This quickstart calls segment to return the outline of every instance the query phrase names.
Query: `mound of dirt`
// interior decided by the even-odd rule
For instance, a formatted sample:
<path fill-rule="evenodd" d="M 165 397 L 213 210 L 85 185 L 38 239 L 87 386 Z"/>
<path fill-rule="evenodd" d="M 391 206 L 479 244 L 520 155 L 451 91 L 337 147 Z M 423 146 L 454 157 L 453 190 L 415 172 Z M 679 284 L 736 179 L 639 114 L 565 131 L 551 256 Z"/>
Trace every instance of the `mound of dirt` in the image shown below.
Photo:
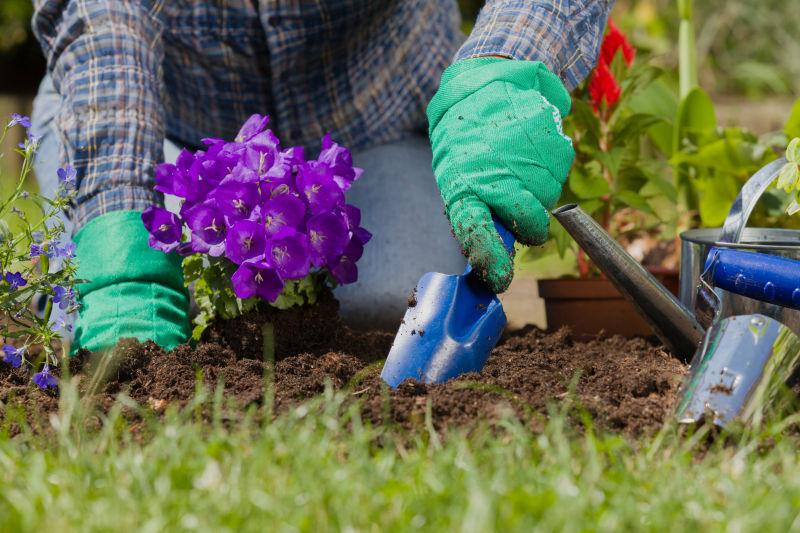
<path fill-rule="evenodd" d="M 216 327 L 196 346 L 183 345 L 168 353 L 151 342 L 141 343 L 131 339 L 121 342 L 113 356 L 95 357 L 83 352 L 69 364 L 83 394 L 93 397 L 100 408 L 109 409 L 117 393 L 124 391 L 142 405 L 160 413 L 172 404 L 184 405 L 195 396 L 198 379 L 211 386 L 223 382 L 226 399 L 239 409 L 263 403 L 266 379 L 272 379 L 276 414 L 322 393 L 329 382 L 335 388 L 348 390 L 353 399 L 361 402 L 364 418 L 376 423 L 390 423 L 410 430 L 424 425 L 427 410 L 436 429 L 467 425 L 479 420 L 491 422 L 510 408 L 535 430 L 540 428 L 549 406 L 567 402 L 589 413 L 599 428 L 637 435 L 658 428 L 669 414 L 686 367 L 664 351 L 642 339 L 609 338 L 577 343 L 566 329 L 550 334 L 531 328 L 508 335 L 492 353 L 483 370 L 437 386 L 408 381 L 392 392 L 380 381 L 381 362 L 389 350 L 394 335 L 383 332 L 355 332 L 339 324 L 314 326 L 323 314 L 311 311 L 296 314 L 296 323 L 276 326 L 276 331 L 293 336 L 279 344 L 275 363 L 265 363 L 257 358 L 263 315 L 254 315 Z M 33 416 L 58 409 L 57 393 L 39 391 L 22 371 L 0 366 L 0 420 L 13 431 L 21 412 L 38 427 L 47 417 Z M 305 336 L 311 339 L 307 344 L 299 341 Z"/>

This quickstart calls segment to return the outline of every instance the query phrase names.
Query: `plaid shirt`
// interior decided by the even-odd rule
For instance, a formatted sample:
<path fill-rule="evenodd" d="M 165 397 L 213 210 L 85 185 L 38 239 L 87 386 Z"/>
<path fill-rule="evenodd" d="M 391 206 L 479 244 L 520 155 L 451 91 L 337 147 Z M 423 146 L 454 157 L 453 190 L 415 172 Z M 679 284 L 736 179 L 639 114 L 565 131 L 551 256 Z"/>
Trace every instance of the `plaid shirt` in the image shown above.
<path fill-rule="evenodd" d="M 285 143 L 315 147 L 328 130 L 337 141 L 356 149 L 395 140 L 426 127 L 425 107 L 437 88 L 440 74 L 453 60 L 486 55 L 542 61 L 572 89 L 592 70 L 612 0 L 488 0 L 467 42 L 460 33 L 457 3 L 451 0 L 36 0 L 33 27 L 46 55 L 53 82 L 62 99 L 55 123 L 61 142 L 61 164 L 70 164 L 78 170 L 78 200 L 71 217 L 78 228 L 97 215 L 120 209 L 143 209 L 162 200 L 152 189 L 154 166 L 162 160 L 164 137 L 190 147 L 206 136 L 233 138 L 243 120 L 253 113 L 270 113 L 272 128 Z"/>

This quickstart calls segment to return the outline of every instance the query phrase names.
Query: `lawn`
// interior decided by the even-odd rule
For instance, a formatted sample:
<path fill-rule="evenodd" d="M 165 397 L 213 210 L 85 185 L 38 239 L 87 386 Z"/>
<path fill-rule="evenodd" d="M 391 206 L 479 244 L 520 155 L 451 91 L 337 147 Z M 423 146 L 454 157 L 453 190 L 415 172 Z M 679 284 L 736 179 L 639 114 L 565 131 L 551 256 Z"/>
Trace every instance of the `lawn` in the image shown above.
<path fill-rule="evenodd" d="M 597 434 L 590 429 L 578 433 L 565 427 L 565 404 L 554 405 L 543 433 L 532 433 L 510 418 L 491 431 L 485 428 L 439 436 L 430 429 L 400 436 L 392 428 L 363 425 L 356 408 L 332 391 L 265 424 L 253 422 L 254 411 L 234 424 L 217 414 L 211 422 L 201 422 L 197 414 L 203 401 L 219 408 L 219 400 L 200 397 L 181 412 L 172 409 L 165 417 L 130 426 L 120 417 L 124 398 L 95 431 L 79 430 L 88 412 L 73 390 L 65 388 L 59 416 L 51 416 L 52 434 L 45 437 L 25 432 L 9 438 L 11 416 L 7 416 L 0 442 L 0 529 L 7 531 L 179 531 L 332 531 L 459 530 L 464 531 L 553 530 L 564 531 L 671 530 L 781 531 L 800 528 L 800 467 L 797 460 L 797 437 L 786 435 L 799 418 L 783 419 L 758 433 L 735 432 L 710 441 L 705 431 L 690 435 L 669 424 L 656 434 L 633 443 L 616 434 Z"/>

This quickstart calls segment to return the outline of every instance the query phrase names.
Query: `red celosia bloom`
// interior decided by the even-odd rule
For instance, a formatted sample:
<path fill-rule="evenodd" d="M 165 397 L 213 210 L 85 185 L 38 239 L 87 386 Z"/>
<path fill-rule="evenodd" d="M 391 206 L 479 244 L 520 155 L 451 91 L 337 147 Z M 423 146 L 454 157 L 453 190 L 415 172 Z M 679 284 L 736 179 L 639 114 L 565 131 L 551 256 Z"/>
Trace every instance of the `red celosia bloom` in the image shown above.
<path fill-rule="evenodd" d="M 608 66 L 601 58 L 589 82 L 588 89 L 591 103 L 595 111 L 599 109 L 602 101 L 605 101 L 607 108 L 612 108 L 620 98 L 621 88 L 613 76 Z"/>
<path fill-rule="evenodd" d="M 625 36 L 616 26 L 610 18 L 608 24 L 608 31 L 604 38 L 601 46 L 600 59 L 608 65 L 612 63 L 614 57 L 618 50 L 622 50 L 623 56 L 626 64 L 630 67 L 635 55 L 635 49 L 628 41 Z"/>

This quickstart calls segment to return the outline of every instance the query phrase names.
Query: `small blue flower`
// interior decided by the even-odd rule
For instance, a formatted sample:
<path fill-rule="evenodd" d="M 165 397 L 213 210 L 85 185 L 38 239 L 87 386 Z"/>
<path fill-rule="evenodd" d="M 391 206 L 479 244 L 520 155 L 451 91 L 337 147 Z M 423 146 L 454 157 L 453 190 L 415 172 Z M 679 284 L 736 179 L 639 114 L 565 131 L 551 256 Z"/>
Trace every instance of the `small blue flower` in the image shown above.
<path fill-rule="evenodd" d="M 15 113 L 11 114 L 11 119 L 7 126 L 8 127 L 12 127 L 18 125 L 20 125 L 27 129 L 31 128 L 31 123 L 29 117 Z"/>
<path fill-rule="evenodd" d="M 34 375 L 32 381 L 38 386 L 42 389 L 53 388 L 58 387 L 58 380 L 50 371 L 49 363 L 45 363 L 43 369 L 39 372 Z"/>
<path fill-rule="evenodd" d="M 21 274 L 20 272 L 12 273 L 7 271 L 5 275 L 5 279 L 10 285 L 10 291 L 13 291 L 20 287 L 26 286 L 27 282 Z"/>
<path fill-rule="evenodd" d="M 72 330 L 72 325 L 67 323 L 66 317 L 60 316 L 55 319 L 50 325 L 51 331 L 56 332 L 64 331 L 71 332 Z"/>
<path fill-rule="evenodd" d="M 46 255 L 47 253 L 42 245 L 35 243 L 30 244 L 30 251 L 29 256 L 32 258 L 43 255 Z"/>
<path fill-rule="evenodd" d="M 56 244 L 52 245 L 48 253 L 49 257 L 54 258 L 59 258 L 70 259 L 75 257 L 75 245 L 73 242 L 69 242 L 63 246 Z"/>
<path fill-rule="evenodd" d="M 40 243 L 44 240 L 44 235 L 42 231 L 35 231 L 31 233 L 31 237 L 34 242 L 36 243 Z"/>
<path fill-rule="evenodd" d="M 59 181 L 65 188 L 69 189 L 73 189 L 76 183 L 76 179 L 77 171 L 70 165 L 68 165 L 64 168 L 59 168 L 57 171 Z"/>
<path fill-rule="evenodd" d="M 22 363 L 22 358 L 25 352 L 25 348 L 17 348 L 9 344 L 5 344 L 2 349 L 4 354 L 3 360 L 10 365 L 15 368 L 19 368 Z"/>
<path fill-rule="evenodd" d="M 65 310 L 73 304 L 74 300 L 74 291 L 72 288 L 68 288 L 61 286 L 53 286 L 54 294 L 51 301 L 55 304 L 58 304 L 60 309 Z"/>
<path fill-rule="evenodd" d="M 24 150 L 35 150 L 38 146 L 40 140 L 38 136 L 31 134 L 29 134 L 28 138 L 24 141 L 18 144 L 18 147 Z"/>

